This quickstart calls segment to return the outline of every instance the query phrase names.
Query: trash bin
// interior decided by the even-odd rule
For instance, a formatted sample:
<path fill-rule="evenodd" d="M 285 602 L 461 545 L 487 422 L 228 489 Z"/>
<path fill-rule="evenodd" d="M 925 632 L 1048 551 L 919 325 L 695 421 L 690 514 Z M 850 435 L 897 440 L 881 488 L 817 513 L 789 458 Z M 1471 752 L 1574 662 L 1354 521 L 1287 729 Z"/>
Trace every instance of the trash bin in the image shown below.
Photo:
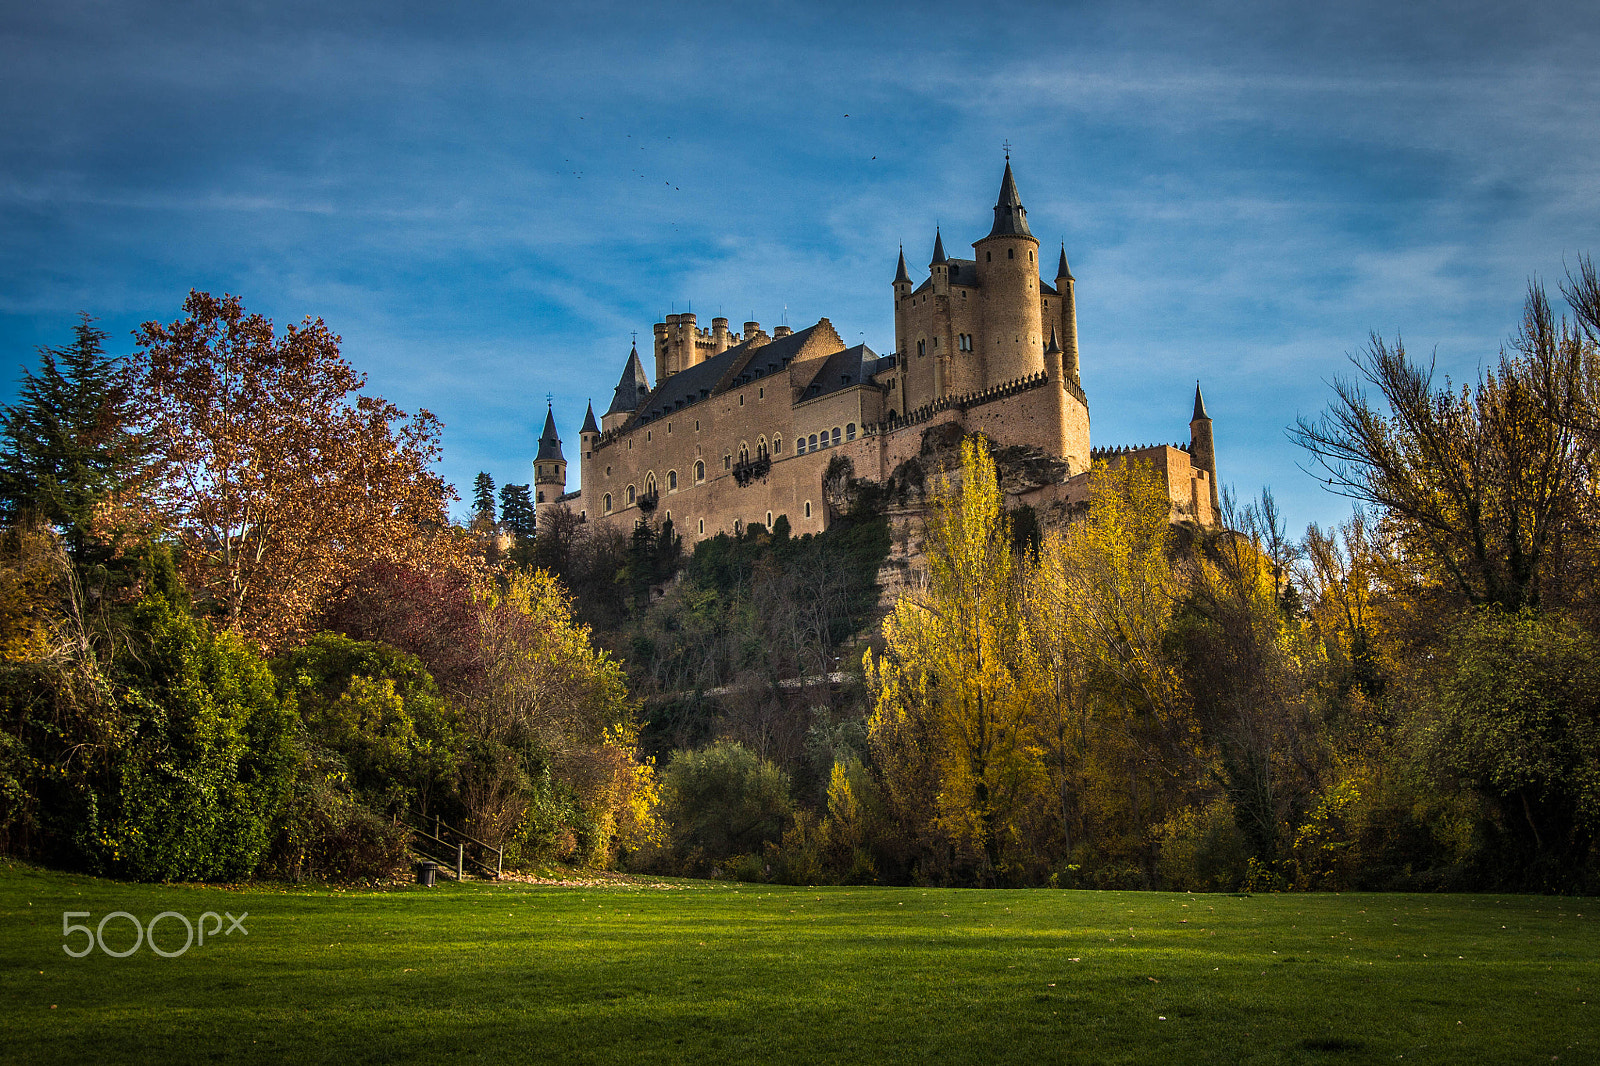
<path fill-rule="evenodd" d="M 431 861 L 419 862 L 416 869 L 417 883 L 425 887 L 435 887 L 438 864 Z"/>

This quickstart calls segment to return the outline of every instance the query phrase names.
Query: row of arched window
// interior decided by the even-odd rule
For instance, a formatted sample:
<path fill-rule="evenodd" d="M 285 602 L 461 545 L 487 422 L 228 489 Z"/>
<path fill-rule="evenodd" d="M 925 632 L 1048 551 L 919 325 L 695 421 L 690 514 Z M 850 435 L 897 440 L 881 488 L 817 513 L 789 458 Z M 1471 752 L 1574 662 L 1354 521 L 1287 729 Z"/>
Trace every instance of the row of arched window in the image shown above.
<path fill-rule="evenodd" d="M 853 441 L 857 435 L 857 426 L 853 422 L 847 424 L 841 432 L 841 427 L 834 427 L 830 430 L 797 438 L 796 449 L 797 454 L 802 454 L 828 447 L 837 446 L 845 441 Z"/>

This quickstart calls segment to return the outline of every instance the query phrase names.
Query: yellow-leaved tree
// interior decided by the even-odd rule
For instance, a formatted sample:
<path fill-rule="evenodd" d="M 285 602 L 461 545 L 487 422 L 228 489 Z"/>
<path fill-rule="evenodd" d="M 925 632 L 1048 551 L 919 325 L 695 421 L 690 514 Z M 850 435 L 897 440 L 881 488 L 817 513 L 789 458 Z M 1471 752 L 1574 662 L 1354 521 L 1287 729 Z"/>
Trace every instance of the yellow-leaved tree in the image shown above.
<path fill-rule="evenodd" d="M 1041 777 L 1041 761 L 1022 672 L 1028 664 L 1018 645 L 1021 626 L 1018 575 L 993 459 L 985 442 L 976 436 L 963 441 L 959 480 L 945 479 L 930 505 L 927 535 L 927 585 L 902 598 L 884 624 L 885 649 L 881 657 L 867 653 L 863 666 L 876 704 L 869 725 L 870 743 L 895 815 L 923 855 L 945 852 L 986 882 L 1003 875 L 1007 842 L 1016 836 L 1016 817 Z"/>

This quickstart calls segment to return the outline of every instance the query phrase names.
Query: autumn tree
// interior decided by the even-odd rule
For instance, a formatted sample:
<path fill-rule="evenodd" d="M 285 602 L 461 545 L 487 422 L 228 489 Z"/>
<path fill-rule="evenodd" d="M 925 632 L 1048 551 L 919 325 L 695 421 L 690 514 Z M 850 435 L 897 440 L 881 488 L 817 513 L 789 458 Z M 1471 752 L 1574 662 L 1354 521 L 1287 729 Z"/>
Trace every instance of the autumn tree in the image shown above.
<path fill-rule="evenodd" d="M 969 438 L 962 443 L 959 483 L 947 483 L 932 499 L 928 521 L 928 581 L 925 589 L 902 598 L 884 624 L 885 649 L 881 657 L 868 652 L 864 661 L 868 684 L 876 702 L 870 728 L 874 753 L 899 814 L 967 853 L 981 880 L 993 880 L 1001 871 L 1006 839 L 1016 812 L 1038 777 L 1038 753 L 1032 734 L 1031 707 L 1019 674 L 1017 572 L 993 459 L 982 438 Z"/>
<path fill-rule="evenodd" d="M 1321 419 L 1301 419 L 1292 435 L 1309 453 L 1329 489 L 1375 507 L 1424 581 L 1456 602 L 1514 610 L 1542 604 L 1547 592 L 1561 591 L 1564 552 L 1584 517 L 1595 440 L 1582 429 L 1592 421 L 1595 350 L 1593 337 L 1556 319 L 1541 286 L 1532 285 L 1514 344 L 1471 387 L 1435 386 L 1433 366 L 1412 362 L 1402 344 L 1373 335 L 1367 350 L 1352 358 L 1358 376 L 1334 382 L 1335 399 Z M 1582 283 L 1570 295 L 1583 318 Z"/>
<path fill-rule="evenodd" d="M 181 548 L 181 562 L 192 591 L 233 631 L 268 647 L 301 630 L 329 592 L 370 557 L 403 555 L 419 537 L 443 524 L 447 488 L 431 469 L 439 455 L 439 422 L 425 410 L 408 417 L 391 403 L 359 393 L 366 380 L 340 356 L 340 339 L 317 318 L 276 333 L 270 319 L 246 312 L 239 297 L 191 292 L 184 305 L 185 317 L 167 325 L 149 321 L 136 333 L 138 346 L 129 380 L 141 426 L 163 461 L 150 501 Z"/>

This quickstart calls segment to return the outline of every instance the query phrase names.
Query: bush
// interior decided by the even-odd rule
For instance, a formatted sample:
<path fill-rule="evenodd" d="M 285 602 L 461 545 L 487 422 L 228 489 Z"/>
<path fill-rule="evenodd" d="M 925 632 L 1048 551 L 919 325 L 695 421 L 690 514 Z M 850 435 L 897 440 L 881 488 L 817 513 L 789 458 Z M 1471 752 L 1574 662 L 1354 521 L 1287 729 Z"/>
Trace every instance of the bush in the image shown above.
<path fill-rule="evenodd" d="M 673 847 L 680 862 L 686 869 L 703 868 L 737 856 L 762 854 L 765 844 L 779 841 L 792 810 L 788 775 L 737 743 L 721 742 L 701 751 L 680 753 L 665 770 L 662 779 L 663 813 L 671 828 Z"/>

